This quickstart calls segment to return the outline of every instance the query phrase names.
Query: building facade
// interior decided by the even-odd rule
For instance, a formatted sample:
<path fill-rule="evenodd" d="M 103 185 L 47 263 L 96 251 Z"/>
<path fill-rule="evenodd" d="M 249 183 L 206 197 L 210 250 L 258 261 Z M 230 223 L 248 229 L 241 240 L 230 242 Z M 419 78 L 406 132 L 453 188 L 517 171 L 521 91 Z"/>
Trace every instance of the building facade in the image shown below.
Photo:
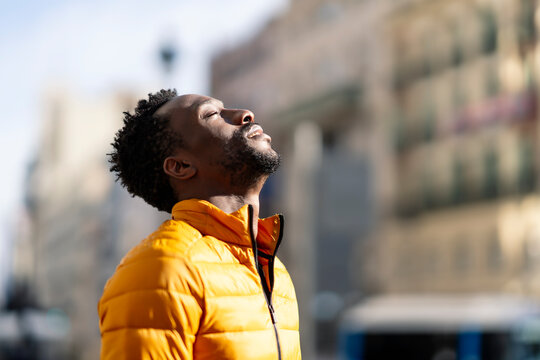
<path fill-rule="evenodd" d="M 307 359 L 332 353 L 335 346 L 335 330 L 340 311 L 349 303 L 356 301 L 361 295 L 356 275 L 359 268 L 353 256 L 357 243 L 370 234 L 382 208 L 378 207 L 389 194 L 390 182 L 374 179 L 389 179 L 376 173 L 392 171 L 385 167 L 391 148 L 380 138 L 385 136 L 384 124 L 372 120 L 381 92 L 369 90 L 381 75 L 384 64 L 378 43 L 381 32 L 372 32 L 383 8 L 367 2 L 339 1 L 292 1 L 287 12 L 275 19 L 251 41 L 239 47 L 222 52 L 212 62 L 212 95 L 224 101 L 226 105 L 248 108 L 254 111 L 256 119 L 273 138 L 273 142 L 283 156 L 283 167 L 268 182 L 261 204 L 270 204 L 267 214 L 273 211 L 284 212 L 286 218 L 285 237 L 280 253 L 294 280 L 300 307 L 302 351 Z"/>
<path fill-rule="evenodd" d="M 69 334 L 63 346 L 72 359 L 95 359 L 99 357 L 100 345 L 97 311 L 97 304 L 106 281 L 112 274 L 121 257 L 133 246 L 155 229 L 165 216 L 159 214 L 141 200 L 132 198 L 115 181 L 114 176 L 110 174 L 106 155 L 111 149 L 110 145 L 117 130 L 122 124 L 122 112 L 134 107 L 135 97 L 131 95 L 115 95 L 103 98 L 91 99 L 63 90 L 51 90 L 45 96 L 41 136 L 34 163 L 29 172 L 26 197 L 30 221 L 31 254 L 25 254 L 32 259 L 33 275 L 30 280 L 39 304 L 43 308 L 62 313 L 69 319 Z"/>
<path fill-rule="evenodd" d="M 440 1 L 414 0 L 361 2 L 349 1 L 291 1 L 289 10 L 274 20 L 251 41 L 217 55 L 212 64 L 212 94 L 229 105 L 251 108 L 284 156 L 284 166 L 270 182 L 271 210 L 284 211 L 288 219 L 283 255 L 297 288 L 300 305 L 302 345 L 308 359 L 332 351 L 331 336 L 336 336 L 332 324 L 340 309 L 361 297 L 375 294 L 424 293 L 507 293 L 540 298 L 539 275 L 540 214 L 537 92 L 540 58 L 537 43 L 538 3 L 534 0 L 510 0 Z"/>
<path fill-rule="evenodd" d="M 393 80 L 386 85 L 393 113 L 388 117 L 395 151 L 392 160 L 396 175 L 393 215 L 389 216 L 376 239 L 379 243 L 380 257 L 386 271 L 379 280 L 384 292 L 505 292 L 538 297 L 537 269 L 540 228 L 536 219 L 540 213 L 538 190 L 538 62 L 537 31 L 538 3 L 528 0 L 478 1 L 405 2 L 385 19 L 386 40 L 394 61 L 390 69 Z"/>

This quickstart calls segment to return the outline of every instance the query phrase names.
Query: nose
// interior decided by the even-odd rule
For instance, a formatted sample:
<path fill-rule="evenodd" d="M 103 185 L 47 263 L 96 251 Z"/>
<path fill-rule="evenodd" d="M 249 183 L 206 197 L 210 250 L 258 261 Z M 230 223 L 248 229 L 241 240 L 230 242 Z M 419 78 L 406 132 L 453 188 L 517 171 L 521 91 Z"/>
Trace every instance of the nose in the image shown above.
<path fill-rule="evenodd" d="M 251 111 L 242 109 L 237 109 L 232 111 L 231 123 L 235 125 L 242 125 L 248 123 L 254 122 L 254 115 Z"/>

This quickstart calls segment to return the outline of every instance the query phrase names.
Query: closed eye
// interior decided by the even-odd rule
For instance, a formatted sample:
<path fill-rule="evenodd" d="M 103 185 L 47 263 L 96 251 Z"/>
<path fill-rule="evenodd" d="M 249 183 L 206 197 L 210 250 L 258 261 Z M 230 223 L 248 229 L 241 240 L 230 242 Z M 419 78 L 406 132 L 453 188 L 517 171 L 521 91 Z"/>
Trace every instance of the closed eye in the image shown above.
<path fill-rule="evenodd" d="M 204 116 L 205 118 L 209 118 L 218 114 L 218 112 L 211 112 L 209 113 Z"/>

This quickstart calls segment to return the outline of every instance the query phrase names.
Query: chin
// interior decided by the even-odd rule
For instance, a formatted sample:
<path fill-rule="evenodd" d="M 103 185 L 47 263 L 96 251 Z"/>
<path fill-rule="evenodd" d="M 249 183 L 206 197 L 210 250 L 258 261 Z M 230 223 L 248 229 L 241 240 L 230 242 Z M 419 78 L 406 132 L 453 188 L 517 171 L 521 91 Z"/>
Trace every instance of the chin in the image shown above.
<path fill-rule="evenodd" d="M 265 140 L 261 141 L 257 141 L 256 143 L 250 144 L 250 147 L 255 150 L 261 152 L 277 152 L 272 148 L 271 143 L 272 142 Z"/>

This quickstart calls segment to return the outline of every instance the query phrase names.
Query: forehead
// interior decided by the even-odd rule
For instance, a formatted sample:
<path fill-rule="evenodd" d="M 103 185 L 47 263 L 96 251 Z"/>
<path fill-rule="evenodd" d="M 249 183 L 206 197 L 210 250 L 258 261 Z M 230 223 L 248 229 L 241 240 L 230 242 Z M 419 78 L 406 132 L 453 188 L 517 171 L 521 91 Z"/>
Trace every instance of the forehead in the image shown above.
<path fill-rule="evenodd" d="M 189 119 L 197 118 L 198 116 L 199 109 L 206 104 L 214 104 L 223 107 L 223 103 L 219 100 L 203 95 L 189 94 L 175 97 L 162 106 L 156 111 L 156 115 L 161 116 L 169 117 L 171 124 L 179 125 Z"/>
<path fill-rule="evenodd" d="M 202 106 L 206 104 L 211 103 L 223 106 L 222 102 L 218 100 L 208 96 L 192 94 L 178 96 L 169 101 L 160 108 L 157 112 L 158 115 L 166 114 L 173 115 L 178 112 L 186 114 L 189 113 L 196 113 L 198 109 Z"/>
<path fill-rule="evenodd" d="M 184 134 L 189 133 L 192 141 L 199 136 L 204 126 L 201 120 L 201 114 L 204 108 L 210 105 L 206 104 L 213 104 L 214 106 L 223 107 L 223 103 L 220 101 L 211 97 L 200 95 L 191 94 L 187 95 L 184 95 L 173 98 L 156 111 L 156 115 L 160 116 L 164 116 L 168 118 L 170 127 L 176 132 Z"/>

